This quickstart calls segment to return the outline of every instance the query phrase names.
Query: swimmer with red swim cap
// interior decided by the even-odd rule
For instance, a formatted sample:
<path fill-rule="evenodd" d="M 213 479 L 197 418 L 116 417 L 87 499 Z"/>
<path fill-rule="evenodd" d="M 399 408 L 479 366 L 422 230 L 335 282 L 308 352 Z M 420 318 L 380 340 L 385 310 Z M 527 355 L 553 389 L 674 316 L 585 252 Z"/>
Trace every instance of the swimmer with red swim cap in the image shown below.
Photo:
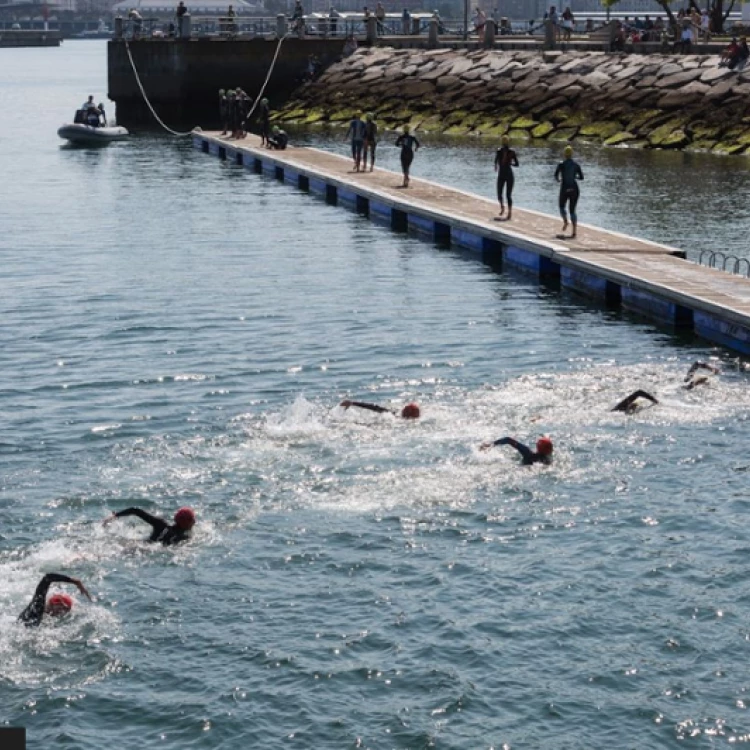
<path fill-rule="evenodd" d="M 418 404 L 412 402 L 405 405 L 400 412 L 392 409 L 369 403 L 345 400 L 339 405 L 346 410 L 352 406 L 380 413 L 391 413 L 406 419 L 415 419 L 419 418 L 421 413 Z"/>
<path fill-rule="evenodd" d="M 105 526 L 118 518 L 129 516 L 135 516 L 150 524 L 153 530 L 149 542 L 160 542 L 166 546 L 177 544 L 190 538 L 190 532 L 195 523 L 195 513 L 190 507 L 182 507 L 175 513 L 173 525 L 137 507 L 132 507 L 115 513 L 103 522 Z"/>
<path fill-rule="evenodd" d="M 70 583 L 76 586 L 80 592 L 90 600 L 91 596 L 79 579 L 56 573 L 49 573 L 44 576 L 38 585 L 31 601 L 19 616 L 19 620 L 27 627 L 39 626 L 45 614 L 55 617 L 66 615 L 71 611 L 74 603 L 73 598 L 66 594 L 54 594 L 47 600 L 48 591 L 52 583 Z"/>
<path fill-rule="evenodd" d="M 536 451 L 532 451 L 529 447 L 521 443 L 510 437 L 505 437 L 492 442 L 483 443 L 480 447 L 480 450 L 487 450 L 494 446 L 509 445 L 516 449 L 521 455 L 523 465 L 531 465 L 537 463 L 542 463 L 548 465 L 552 463 L 553 443 L 549 437 L 544 436 L 538 439 L 536 445 Z"/>

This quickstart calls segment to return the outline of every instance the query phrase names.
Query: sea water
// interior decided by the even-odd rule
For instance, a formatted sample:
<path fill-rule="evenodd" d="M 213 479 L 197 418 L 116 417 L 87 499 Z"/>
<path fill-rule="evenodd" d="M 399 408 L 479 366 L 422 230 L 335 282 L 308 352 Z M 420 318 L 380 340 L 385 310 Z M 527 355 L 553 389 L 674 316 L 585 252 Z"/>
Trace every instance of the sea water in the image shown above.
<path fill-rule="evenodd" d="M 750 655 L 747 500 L 750 397 L 744 363 L 727 351 L 479 262 L 476 257 L 397 234 L 280 183 L 198 153 L 188 141 L 147 133 L 99 150 L 66 148 L 54 132 L 90 94 L 105 99 L 105 44 L 67 41 L 60 49 L 0 50 L 0 321 L 0 725 L 26 726 L 30 749 L 251 748 L 714 748 L 750 740 L 747 660 Z M 582 219 L 695 250 L 731 244 L 744 233 L 746 168 L 742 160 L 583 149 Z M 492 196 L 492 145 L 436 141 L 418 152 L 413 173 Z M 28 630 L 15 622 L 44 572 L 79 576 L 95 596 L 63 621 Z M 516 205 L 554 212 L 556 148 L 519 148 Z M 198 520 L 191 542 L 168 550 L 145 542 L 148 526 L 124 519 L 104 528 L 102 519 L 133 504 L 168 519 L 180 505 L 195 507 Z M 531 444 L 543 433 L 555 440 L 554 465 L 523 467 L 511 447 L 480 451 L 479 444 L 508 434 Z M 337 406 L 344 397 L 391 406 L 418 400 L 424 415 L 414 422 Z M 723 370 L 708 386 L 687 392 L 680 385 L 696 359 L 711 360 Z M 661 402 L 631 417 L 609 410 L 636 387 L 651 391 Z M 294 137 L 346 154 L 341 132 Z M 386 135 L 378 159 L 395 168 L 398 154 Z"/>

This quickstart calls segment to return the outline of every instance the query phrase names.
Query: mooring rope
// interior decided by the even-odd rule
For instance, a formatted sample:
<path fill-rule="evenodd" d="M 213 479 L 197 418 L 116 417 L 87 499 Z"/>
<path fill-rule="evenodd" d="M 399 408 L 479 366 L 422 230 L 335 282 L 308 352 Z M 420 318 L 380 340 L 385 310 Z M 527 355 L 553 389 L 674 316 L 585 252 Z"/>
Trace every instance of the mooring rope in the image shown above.
<path fill-rule="evenodd" d="M 180 137 L 186 137 L 191 135 L 193 131 L 182 132 L 174 130 L 164 123 L 155 110 L 150 101 L 147 95 L 135 65 L 129 45 L 128 40 L 125 40 L 126 49 L 135 78 L 145 102 L 155 119 L 165 130 L 174 135 Z"/>
<path fill-rule="evenodd" d="M 147 95 L 139 75 L 130 49 L 128 40 L 124 40 L 129 60 L 137 83 L 144 100 L 153 116 L 160 125 L 168 132 L 178 137 L 187 137 L 192 135 L 193 130 L 185 132 L 177 131 L 169 127 L 159 116 L 152 105 Z M 263 95 L 274 70 L 282 44 L 289 35 L 289 32 L 279 39 L 271 64 L 264 82 L 248 114 L 243 121 L 243 125 L 248 121 L 254 112 Z"/>

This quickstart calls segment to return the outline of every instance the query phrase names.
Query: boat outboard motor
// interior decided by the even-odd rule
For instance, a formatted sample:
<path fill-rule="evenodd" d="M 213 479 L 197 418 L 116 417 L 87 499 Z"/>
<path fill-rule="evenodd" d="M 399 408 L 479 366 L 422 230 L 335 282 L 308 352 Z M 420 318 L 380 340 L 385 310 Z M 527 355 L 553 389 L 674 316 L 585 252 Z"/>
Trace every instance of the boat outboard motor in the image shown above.
<path fill-rule="evenodd" d="M 86 118 L 85 111 L 81 109 L 75 111 L 73 123 L 76 124 L 86 124 Z"/>

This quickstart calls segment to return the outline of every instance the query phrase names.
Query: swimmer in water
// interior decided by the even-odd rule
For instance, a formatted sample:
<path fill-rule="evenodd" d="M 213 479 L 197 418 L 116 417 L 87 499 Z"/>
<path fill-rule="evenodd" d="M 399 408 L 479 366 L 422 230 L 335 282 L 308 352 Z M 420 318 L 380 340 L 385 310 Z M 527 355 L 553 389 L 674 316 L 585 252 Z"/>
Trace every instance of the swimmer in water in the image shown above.
<path fill-rule="evenodd" d="M 405 405 L 400 412 L 396 410 L 369 403 L 345 400 L 339 405 L 346 410 L 352 406 L 380 413 L 391 413 L 406 419 L 415 419 L 420 417 L 420 408 L 416 403 L 412 402 Z"/>
<path fill-rule="evenodd" d="M 552 463 L 553 443 L 549 437 L 542 437 L 537 440 L 536 447 L 536 451 L 532 451 L 529 447 L 521 443 L 510 437 L 505 437 L 492 442 L 488 442 L 484 443 L 480 446 L 480 450 L 487 450 L 494 446 L 509 445 L 516 449 L 522 455 L 522 465 L 531 465 L 537 463 L 541 463 L 548 465 Z"/>
<path fill-rule="evenodd" d="M 497 174 L 497 196 L 500 207 L 499 216 L 502 217 L 505 209 L 503 198 L 503 192 L 505 191 L 507 197 L 508 213 L 505 218 L 510 222 L 512 215 L 512 193 L 514 185 L 514 179 L 513 166 L 518 167 L 519 163 L 515 151 L 509 147 L 509 137 L 505 134 L 502 138 L 502 147 L 497 150 L 494 163 L 494 167 Z"/>
<path fill-rule="evenodd" d="M 113 514 L 102 523 L 107 525 L 116 519 L 128 516 L 136 516 L 152 526 L 152 532 L 149 541 L 154 542 L 159 542 L 166 546 L 174 545 L 189 539 L 191 530 L 195 523 L 195 513 L 191 508 L 187 507 L 180 508 L 175 514 L 174 521 L 171 525 L 166 521 L 136 507 L 132 507 Z"/>
<path fill-rule="evenodd" d="M 576 208 L 580 193 L 577 181 L 582 181 L 584 177 L 580 165 L 572 159 L 573 151 L 572 146 L 568 145 L 564 150 L 564 160 L 558 164 L 555 173 L 555 180 L 560 183 L 559 204 L 559 209 L 563 222 L 562 232 L 564 233 L 568 226 L 568 216 L 565 205 L 569 205 L 572 228 L 570 239 L 576 238 L 577 226 L 577 219 Z"/>
<path fill-rule="evenodd" d="M 91 600 L 90 594 L 79 579 L 56 573 L 48 573 L 41 580 L 36 589 L 31 601 L 19 616 L 19 620 L 27 627 L 35 627 L 40 625 L 45 614 L 55 617 L 59 617 L 68 614 L 72 609 L 74 601 L 68 594 L 54 594 L 47 600 L 47 594 L 50 587 L 53 583 L 69 583 L 75 585 L 81 593 Z"/>
<path fill-rule="evenodd" d="M 656 405 L 660 402 L 654 396 L 643 390 L 639 389 L 628 396 L 610 410 L 614 412 L 622 412 L 628 414 L 632 414 L 640 410 L 643 406 L 642 402 L 638 403 L 640 399 L 645 399 Z"/>
<path fill-rule="evenodd" d="M 706 375 L 696 375 L 698 370 L 706 370 L 713 374 L 720 374 L 720 368 L 702 361 L 695 361 L 684 378 L 684 389 L 691 390 L 700 385 L 707 385 L 710 381 L 710 377 Z"/>

